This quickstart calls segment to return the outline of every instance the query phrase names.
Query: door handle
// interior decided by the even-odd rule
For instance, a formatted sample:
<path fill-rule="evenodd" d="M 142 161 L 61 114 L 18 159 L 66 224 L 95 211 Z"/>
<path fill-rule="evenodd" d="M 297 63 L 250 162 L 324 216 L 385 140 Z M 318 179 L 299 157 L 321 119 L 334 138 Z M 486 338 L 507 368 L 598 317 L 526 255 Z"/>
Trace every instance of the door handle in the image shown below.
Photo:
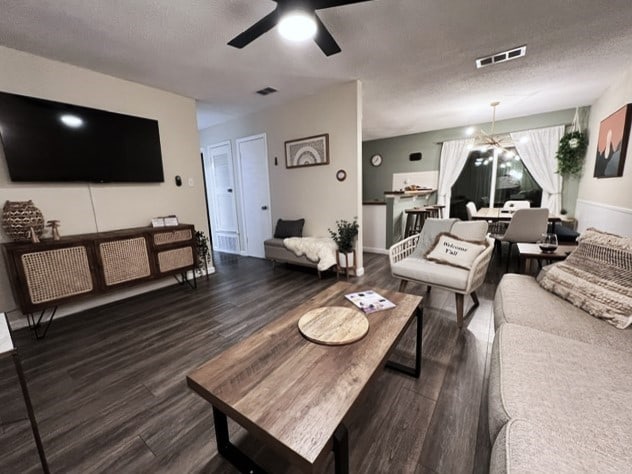
<path fill-rule="evenodd" d="M 232 188 L 228 188 L 227 191 L 227 192 L 232 193 L 233 191 L 233 189 Z"/>
<path fill-rule="evenodd" d="M 265 205 L 260 208 L 265 211 L 266 210 L 268 209 L 268 206 L 265 206 Z"/>

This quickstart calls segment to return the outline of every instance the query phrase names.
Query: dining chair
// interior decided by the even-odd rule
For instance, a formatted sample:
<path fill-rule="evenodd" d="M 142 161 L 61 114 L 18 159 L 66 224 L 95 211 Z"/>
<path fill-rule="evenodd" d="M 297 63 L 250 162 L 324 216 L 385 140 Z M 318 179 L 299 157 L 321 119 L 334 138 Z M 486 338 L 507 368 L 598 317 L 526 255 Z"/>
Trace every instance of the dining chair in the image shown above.
<path fill-rule="evenodd" d="M 472 216 L 476 214 L 477 213 L 477 209 L 476 204 L 472 201 L 470 201 L 466 203 L 466 209 L 468 220 L 472 220 Z"/>
<path fill-rule="evenodd" d="M 506 270 L 508 273 L 513 243 L 536 243 L 547 230 L 549 210 L 545 208 L 530 208 L 528 209 L 519 209 L 515 211 L 507 228 L 504 234 L 492 234 L 496 245 L 499 249 L 501 258 L 502 258 L 502 243 L 506 241 L 509 245 Z"/>
<path fill-rule="evenodd" d="M 504 204 L 500 212 L 511 212 L 520 209 L 531 208 L 531 203 L 527 200 L 507 200 Z"/>

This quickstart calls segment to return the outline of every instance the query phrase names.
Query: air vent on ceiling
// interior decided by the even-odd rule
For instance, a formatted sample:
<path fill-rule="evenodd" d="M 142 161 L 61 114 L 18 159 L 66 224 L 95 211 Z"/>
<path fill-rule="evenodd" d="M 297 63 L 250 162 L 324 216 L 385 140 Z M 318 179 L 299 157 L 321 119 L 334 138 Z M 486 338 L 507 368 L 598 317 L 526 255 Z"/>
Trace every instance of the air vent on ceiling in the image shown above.
<path fill-rule="evenodd" d="M 263 96 L 277 92 L 277 89 L 275 89 L 271 87 L 267 87 L 260 90 L 256 91 L 256 93 Z"/>
<path fill-rule="evenodd" d="M 526 55 L 526 45 L 522 46 L 505 51 L 496 53 L 485 57 L 477 58 L 476 63 L 477 68 L 481 68 L 495 64 L 508 61 L 522 57 Z"/>

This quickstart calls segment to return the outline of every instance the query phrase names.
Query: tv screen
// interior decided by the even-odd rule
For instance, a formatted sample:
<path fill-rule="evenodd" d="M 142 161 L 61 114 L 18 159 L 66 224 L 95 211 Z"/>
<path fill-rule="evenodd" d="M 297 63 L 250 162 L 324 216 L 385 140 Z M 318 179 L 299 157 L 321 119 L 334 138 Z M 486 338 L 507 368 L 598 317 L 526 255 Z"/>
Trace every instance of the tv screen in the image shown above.
<path fill-rule="evenodd" d="M 72 181 L 95 182 L 164 182 L 158 121 L 18 95 L 0 92 L 0 137 L 11 180 L 23 182 L 63 182 Z"/>

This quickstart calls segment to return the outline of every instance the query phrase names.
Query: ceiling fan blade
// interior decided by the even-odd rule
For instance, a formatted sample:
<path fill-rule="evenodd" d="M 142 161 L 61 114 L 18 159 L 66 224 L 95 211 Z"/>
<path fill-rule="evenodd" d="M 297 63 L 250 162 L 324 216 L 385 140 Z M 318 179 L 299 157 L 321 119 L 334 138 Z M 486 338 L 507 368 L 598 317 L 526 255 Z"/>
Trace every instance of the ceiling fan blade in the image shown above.
<path fill-rule="evenodd" d="M 312 0 L 310 3 L 311 8 L 315 10 L 336 7 L 358 3 L 364 3 L 362 2 L 373 1 L 371 0 Z"/>
<path fill-rule="evenodd" d="M 326 56 L 330 56 L 341 52 L 341 49 L 333 37 L 330 33 L 317 15 L 314 15 L 316 20 L 317 26 L 317 31 L 314 40 Z"/>
<path fill-rule="evenodd" d="M 262 35 L 271 29 L 277 24 L 279 17 L 278 9 L 275 9 L 274 11 L 264 17 L 252 26 L 228 42 L 228 44 L 237 48 L 242 48 Z"/>

